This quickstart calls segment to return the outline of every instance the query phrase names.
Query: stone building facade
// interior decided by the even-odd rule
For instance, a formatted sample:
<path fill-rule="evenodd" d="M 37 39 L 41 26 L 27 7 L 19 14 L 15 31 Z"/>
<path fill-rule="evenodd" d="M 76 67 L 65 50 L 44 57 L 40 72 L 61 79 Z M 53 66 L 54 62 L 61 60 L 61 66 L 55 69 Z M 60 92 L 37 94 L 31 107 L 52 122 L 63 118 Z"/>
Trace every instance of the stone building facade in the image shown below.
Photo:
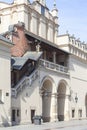
<path fill-rule="evenodd" d="M 24 0 L 18 1 L 20 0 L 14 0 L 14 2 L 10 4 L 0 2 L 0 18 L 1 22 L 0 23 L 1 33 L 3 33 L 3 36 L 10 40 L 15 44 L 11 48 L 12 61 L 11 80 L 11 111 L 12 120 L 10 121 L 14 124 L 33 123 L 33 117 L 36 115 L 42 115 L 43 122 L 64 121 L 87 118 L 87 51 L 86 44 L 77 39 L 69 34 L 62 35 L 58 35 L 58 29 L 59 25 L 58 20 L 58 11 L 55 4 L 53 10 L 51 11 L 47 8 L 45 0 L 34 0 L 32 4 L 30 1 Z M 7 22 L 5 22 L 6 20 L 7 18 Z"/>
<path fill-rule="evenodd" d="M 0 80 L 0 126 L 2 125 L 6 126 L 11 125 L 11 72 L 10 74 L 11 68 L 11 63 L 10 65 L 11 57 L 10 50 L 12 46 L 12 43 L 11 42 L 0 35 L 0 66 L 1 64 L 0 69 L 0 75 L 1 73 Z"/>

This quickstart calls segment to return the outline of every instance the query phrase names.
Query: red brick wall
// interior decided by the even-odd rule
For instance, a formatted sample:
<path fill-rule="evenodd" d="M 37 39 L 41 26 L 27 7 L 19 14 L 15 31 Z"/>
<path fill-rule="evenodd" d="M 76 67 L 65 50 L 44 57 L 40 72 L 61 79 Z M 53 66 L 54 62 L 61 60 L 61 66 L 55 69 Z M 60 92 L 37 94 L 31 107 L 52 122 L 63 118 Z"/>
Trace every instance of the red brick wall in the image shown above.
<path fill-rule="evenodd" d="M 19 57 L 23 56 L 26 51 L 31 49 L 30 48 L 30 47 L 25 36 L 24 32 L 24 28 L 22 27 L 17 27 L 17 32 L 13 33 L 13 41 L 14 45 L 11 49 L 11 55 L 14 56 Z"/>

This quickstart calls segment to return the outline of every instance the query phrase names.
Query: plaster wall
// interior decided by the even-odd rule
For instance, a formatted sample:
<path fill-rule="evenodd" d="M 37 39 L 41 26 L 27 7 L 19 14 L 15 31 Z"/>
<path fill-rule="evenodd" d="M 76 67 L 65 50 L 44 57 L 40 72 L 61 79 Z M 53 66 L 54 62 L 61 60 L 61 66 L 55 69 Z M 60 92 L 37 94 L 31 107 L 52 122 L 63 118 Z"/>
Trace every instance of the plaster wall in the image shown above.
<path fill-rule="evenodd" d="M 19 122 L 23 124 L 24 123 L 30 122 L 31 124 L 31 110 L 35 110 L 35 115 L 42 115 L 42 96 L 40 92 L 41 88 L 42 90 L 43 82 L 46 80 L 44 80 L 45 78 L 49 79 L 49 77 L 51 78 L 53 86 L 52 91 L 53 95 L 55 93 L 57 93 L 57 91 L 60 80 L 67 80 L 65 81 L 69 84 L 69 76 L 65 75 L 64 75 L 50 71 L 47 71 L 47 70 L 43 68 L 43 70 L 41 67 L 39 74 L 40 74 L 38 78 L 36 79 L 31 87 L 29 86 L 25 87 L 25 89 L 19 94 L 18 95 L 16 98 L 12 98 L 12 108 L 15 109 L 16 109 L 16 108 L 20 110 L 20 115 L 21 121 Z M 57 98 L 56 100 L 54 96 L 52 96 L 51 103 L 51 108 L 50 108 L 52 113 L 51 116 L 52 116 L 51 121 L 57 120 L 54 118 L 57 118 L 57 113 L 55 104 L 56 106 L 57 104 Z M 67 88 L 67 94 L 69 94 L 69 86 Z"/>
<path fill-rule="evenodd" d="M 70 80 L 71 92 L 72 96 L 71 101 L 71 109 L 77 107 L 76 110 L 78 114 L 78 110 L 81 109 L 82 111 L 82 117 L 85 118 L 86 118 L 86 110 L 85 101 L 87 90 L 87 63 L 81 60 L 76 58 L 77 57 L 72 56 L 71 55 L 69 64 L 70 66 Z M 75 100 L 75 97 L 77 93 L 78 100 L 76 104 Z M 79 118 L 77 113 L 76 118 Z"/>
<path fill-rule="evenodd" d="M 0 76 L 1 74 L 0 79 L 0 125 L 5 125 L 3 126 L 11 125 L 11 80 L 10 82 L 11 78 L 10 69 L 11 68 L 10 63 L 10 57 L 11 59 L 10 52 L 10 48 L 8 46 L 4 45 L 1 43 L 0 44 Z"/>

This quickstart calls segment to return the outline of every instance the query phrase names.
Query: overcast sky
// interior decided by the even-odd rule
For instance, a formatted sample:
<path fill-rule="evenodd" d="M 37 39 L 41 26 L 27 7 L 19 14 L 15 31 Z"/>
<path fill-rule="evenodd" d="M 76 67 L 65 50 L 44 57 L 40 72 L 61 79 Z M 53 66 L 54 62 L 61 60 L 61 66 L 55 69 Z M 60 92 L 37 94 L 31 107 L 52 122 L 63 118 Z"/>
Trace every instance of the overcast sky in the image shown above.
<path fill-rule="evenodd" d="M 74 34 L 77 39 L 78 39 L 79 37 L 82 42 L 84 41 L 87 42 L 87 0 L 56 0 L 57 7 L 59 12 L 58 11 L 59 23 L 59 34 L 65 34 L 67 30 L 72 36 Z M 46 0 L 46 5 L 47 3 L 48 8 L 52 9 L 53 7 L 53 1 L 55 0 Z M 14 0 L 0 0 L 1 1 L 5 2 L 9 2 L 9 3 L 13 1 Z M 34 0 L 30 0 L 31 2 Z"/>

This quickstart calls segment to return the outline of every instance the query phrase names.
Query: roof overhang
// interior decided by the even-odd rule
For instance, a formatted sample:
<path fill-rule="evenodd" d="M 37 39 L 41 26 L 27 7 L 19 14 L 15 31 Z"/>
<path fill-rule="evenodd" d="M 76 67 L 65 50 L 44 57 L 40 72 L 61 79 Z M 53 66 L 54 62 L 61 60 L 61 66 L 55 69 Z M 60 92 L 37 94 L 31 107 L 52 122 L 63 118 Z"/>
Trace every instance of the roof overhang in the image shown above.
<path fill-rule="evenodd" d="M 29 36 L 35 39 L 48 45 L 59 50 L 60 51 L 64 53 L 69 54 L 69 52 L 65 51 L 61 49 L 60 49 L 58 45 L 47 40 L 43 38 L 32 33 L 26 30 L 25 31 L 25 35 Z"/>
<path fill-rule="evenodd" d="M 5 45 L 10 47 L 14 45 L 13 44 L 12 42 L 1 35 L 0 36 L 0 43 L 4 44 Z"/>
<path fill-rule="evenodd" d="M 29 59 L 35 61 L 36 61 L 41 57 L 42 53 L 43 52 L 26 52 L 24 56 L 22 57 L 12 57 L 11 62 L 12 69 L 13 68 L 17 70 L 20 70 Z"/>

